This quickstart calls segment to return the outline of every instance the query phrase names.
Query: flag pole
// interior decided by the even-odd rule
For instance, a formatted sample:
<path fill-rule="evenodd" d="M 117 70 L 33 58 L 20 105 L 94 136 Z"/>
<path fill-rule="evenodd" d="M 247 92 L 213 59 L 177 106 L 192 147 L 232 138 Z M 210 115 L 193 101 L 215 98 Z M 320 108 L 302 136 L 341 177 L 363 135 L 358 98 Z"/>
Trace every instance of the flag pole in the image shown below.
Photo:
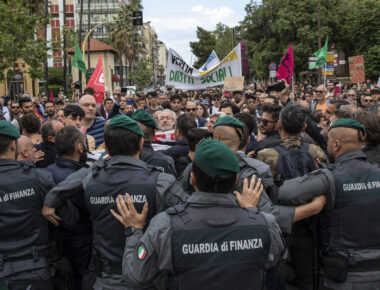
<path fill-rule="evenodd" d="M 324 71 L 325 71 L 324 76 L 324 85 L 326 88 L 326 81 L 327 75 L 326 77 L 327 68 L 327 64 L 323 65 L 325 66 Z"/>

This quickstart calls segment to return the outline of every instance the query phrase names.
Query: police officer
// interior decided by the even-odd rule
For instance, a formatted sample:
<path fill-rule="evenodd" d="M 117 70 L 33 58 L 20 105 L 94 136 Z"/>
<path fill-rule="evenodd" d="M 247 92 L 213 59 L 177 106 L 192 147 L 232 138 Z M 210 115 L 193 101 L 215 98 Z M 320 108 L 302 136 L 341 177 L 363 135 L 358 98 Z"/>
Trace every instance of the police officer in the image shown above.
<path fill-rule="evenodd" d="M 322 209 L 325 203 L 325 196 L 316 197 L 310 203 L 299 206 L 285 206 L 274 204 L 264 190 L 261 196 L 257 206 L 260 210 L 274 215 L 283 233 L 291 234 L 293 222 L 295 222 L 316 214 Z M 219 140 L 225 144 L 231 149 L 236 152 L 240 145 L 243 138 L 244 130 L 244 124 L 235 118 L 229 116 L 225 116 L 217 121 L 214 126 L 214 139 Z M 256 174 L 261 178 L 262 178 L 264 186 L 272 186 L 274 185 L 269 166 L 258 160 L 247 157 L 243 152 L 240 152 L 236 155 L 239 161 L 240 171 L 236 187 L 238 191 L 242 190 L 244 179 L 249 178 Z"/>
<path fill-rule="evenodd" d="M 129 193 L 136 207 L 141 210 L 145 203 L 149 203 L 149 212 L 148 221 L 157 213 L 162 211 L 170 206 L 184 202 L 187 197 L 173 176 L 154 169 L 138 158 L 143 148 L 144 134 L 137 122 L 124 115 L 117 115 L 111 119 L 104 133 L 106 151 L 112 157 L 95 164 L 89 173 L 85 168 L 72 174 L 55 189 L 49 192 L 45 200 L 45 208 L 44 213 L 46 217 L 54 218 L 54 207 L 73 194 L 84 194 L 87 207 L 90 213 L 93 225 L 93 239 L 94 261 L 97 278 L 93 289 L 128 289 L 121 274 L 122 257 L 124 249 L 124 229 L 109 213 L 110 209 L 116 209 L 115 199 L 120 194 Z"/>
<path fill-rule="evenodd" d="M 1 234 L 0 245 L 0 289 L 53 289 L 53 283 L 50 277 L 49 260 L 49 233 L 48 224 L 41 214 L 41 206 L 47 191 L 55 185 L 50 173 L 44 170 L 35 168 L 26 164 L 21 165 L 15 158 L 16 154 L 17 140 L 20 136 L 18 129 L 7 121 L 0 121 L 0 171 L 1 175 L 0 184 L 0 230 Z M 78 213 L 75 207 L 68 203 L 64 203 L 57 211 L 61 218 L 62 227 L 71 228 L 77 221 Z"/>
<path fill-rule="evenodd" d="M 137 288 L 146 286 L 154 281 L 158 289 L 263 289 L 265 268 L 273 266 L 279 260 L 284 246 L 280 231 L 273 216 L 259 212 L 255 206 L 263 187 L 260 180 L 255 184 L 254 178 L 248 188 L 248 180 L 246 180 L 243 194 L 235 192 L 236 198 L 232 193 L 239 169 L 238 161 L 234 152 L 217 140 L 205 139 L 199 143 L 193 162 L 192 183 L 196 190 L 185 204 L 173 207 L 153 218 L 144 235 L 145 221 L 149 211 L 146 205 L 140 215 L 134 207 L 130 197 L 126 195 L 127 207 L 122 196 L 119 196 L 117 202 L 120 215 L 112 210 L 112 214 L 126 227 L 126 248 L 123 258 L 123 274 L 129 286 Z"/>
<path fill-rule="evenodd" d="M 287 181 L 286 185 L 278 192 L 281 202 L 295 202 L 292 192 L 298 191 L 303 200 L 307 200 L 311 197 L 310 193 L 323 191 L 329 195 L 326 208 L 319 214 L 317 233 L 321 248 L 323 271 L 323 280 L 320 286 L 324 289 L 350 289 L 355 290 L 380 289 L 380 232 L 377 226 L 380 222 L 379 208 L 380 204 L 380 167 L 376 164 L 367 162 L 365 154 L 361 151 L 365 129 L 363 125 L 351 119 L 342 118 L 334 122 L 329 128 L 327 148 L 329 153 L 336 162 L 328 167 L 334 179 L 326 178 L 327 174 L 321 175 L 317 173 L 312 173 L 306 176 Z"/>
<path fill-rule="evenodd" d="M 155 134 L 155 130 L 158 129 L 154 119 L 149 113 L 144 110 L 138 109 L 133 114 L 131 118 L 138 122 L 144 133 L 144 140 L 143 149 L 140 155 L 140 159 L 148 164 L 153 166 L 157 169 L 165 173 L 168 173 L 176 176 L 176 172 L 174 163 L 173 159 L 169 156 L 153 150 L 152 144 L 151 144 Z"/>

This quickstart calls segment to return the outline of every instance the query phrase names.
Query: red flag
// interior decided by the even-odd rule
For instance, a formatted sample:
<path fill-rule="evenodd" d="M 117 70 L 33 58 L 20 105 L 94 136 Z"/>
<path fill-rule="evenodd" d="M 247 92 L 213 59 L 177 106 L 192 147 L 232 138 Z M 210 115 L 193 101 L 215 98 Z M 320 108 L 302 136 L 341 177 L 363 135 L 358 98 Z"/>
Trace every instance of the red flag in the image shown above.
<path fill-rule="evenodd" d="M 54 103 L 54 98 L 52 90 L 51 89 L 50 97 L 50 101 Z"/>
<path fill-rule="evenodd" d="M 282 79 L 286 80 L 289 85 L 291 86 L 294 69 L 294 57 L 293 53 L 292 42 L 288 50 L 282 59 L 279 67 L 277 71 L 277 79 L 281 80 Z"/>
<path fill-rule="evenodd" d="M 95 94 L 94 96 L 97 102 L 99 105 L 102 101 L 104 97 L 105 92 L 105 88 L 103 71 L 102 62 L 102 58 L 100 54 L 99 59 L 96 68 L 90 79 L 87 84 L 87 87 L 91 87 L 95 90 Z"/>

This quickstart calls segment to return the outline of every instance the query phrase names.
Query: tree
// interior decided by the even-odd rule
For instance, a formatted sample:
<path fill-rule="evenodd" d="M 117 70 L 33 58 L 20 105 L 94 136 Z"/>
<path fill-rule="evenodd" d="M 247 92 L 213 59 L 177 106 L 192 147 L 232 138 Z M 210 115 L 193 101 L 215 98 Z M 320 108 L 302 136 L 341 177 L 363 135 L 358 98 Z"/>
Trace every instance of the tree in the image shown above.
<path fill-rule="evenodd" d="M 152 70 L 149 65 L 149 61 L 140 59 L 141 60 L 138 60 L 133 71 L 130 72 L 130 78 L 135 80 L 135 82 L 139 88 L 147 87 L 152 81 Z"/>
<path fill-rule="evenodd" d="M 190 42 L 190 46 L 194 55 L 197 57 L 197 61 L 194 63 L 194 67 L 199 68 L 206 62 L 210 54 L 215 47 L 216 43 L 216 39 L 214 33 L 206 30 L 200 27 L 197 27 L 197 38 L 200 40 L 196 42 Z"/>
<path fill-rule="evenodd" d="M 18 59 L 23 59 L 31 67 L 29 71 L 33 80 L 40 77 L 42 71 L 40 66 L 46 57 L 49 48 L 47 41 L 41 38 L 37 37 L 41 29 L 50 19 L 43 17 L 41 13 L 36 13 L 37 9 L 42 1 L 31 1 L 13 0 L 11 1 L 0 1 L 0 48 L 0 58 L 3 62 L 0 62 L 0 81 L 4 81 L 6 77 L 5 72 L 8 68 L 14 67 L 14 65 Z"/>
<path fill-rule="evenodd" d="M 128 4 L 124 5 L 118 14 L 117 18 L 115 18 L 115 22 L 110 26 L 110 31 L 109 36 L 111 45 L 118 51 L 119 62 L 120 68 L 120 83 L 122 87 L 124 84 L 124 69 L 123 67 L 124 61 L 122 60 L 127 59 L 129 65 L 131 65 L 133 62 L 137 53 L 141 46 L 141 39 L 133 29 L 132 16 L 132 11 L 138 11 L 142 9 L 141 0 L 131 0 Z"/>

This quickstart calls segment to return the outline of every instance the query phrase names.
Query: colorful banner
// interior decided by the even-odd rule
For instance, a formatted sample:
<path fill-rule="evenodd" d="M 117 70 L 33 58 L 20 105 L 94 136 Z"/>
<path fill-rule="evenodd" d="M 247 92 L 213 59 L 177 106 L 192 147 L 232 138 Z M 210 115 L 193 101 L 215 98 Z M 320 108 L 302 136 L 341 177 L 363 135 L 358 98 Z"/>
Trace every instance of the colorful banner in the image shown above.
<path fill-rule="evenodd" d="M 206 71 L 216 66 L 220 63 L 220 61 L 215 51 L 213 50 L 205 63 L 199 70 L 200 72 Z"/>
<path fill-rule="evenodd" d="M 95 90 L 95 94 L 94 96 L 97 102 L 99 105 L 102 101 L 104 97 L 105 90 L 104 77 L 102 63 L 102 58 L 100 54 L 99 59 L 97 65 L 94 72 L 91 77 L 87 85 L 87 87 L 91 87 Z"/>
<path fill-rule="evenodd" d="M 361 56 L 356 56 L 350 57 L 348 58 L 350 74 L 350 79 L 352 83 L 360 83 L 365 82 L 365 74 L 364 63 L 364 59 L 363 55 L 359 55 Z"/>
<path fill-rule="evenodd" d="M 293 53 L 292 42 L 286 53 L 283 57 L 280 64 L 278 69 L 276 75 L 279 80 L 284 79 L 289 84 L 287 85 L 291 85 L 294 69 L 294 57 Z"/>
<path fill-rule="evenodd" d="M 223 85 L 226 77 L 242 76 L 241 55 L 241 49 L 239 43 L 218 65 L 208 70 L 202 72 L 189 65 L 172 49 L 169 50 L 166 74 L 165 85 L 172 86 L 179 89 L 193 90 L 198 89 L 202 89 L 219 85 Z"/>

